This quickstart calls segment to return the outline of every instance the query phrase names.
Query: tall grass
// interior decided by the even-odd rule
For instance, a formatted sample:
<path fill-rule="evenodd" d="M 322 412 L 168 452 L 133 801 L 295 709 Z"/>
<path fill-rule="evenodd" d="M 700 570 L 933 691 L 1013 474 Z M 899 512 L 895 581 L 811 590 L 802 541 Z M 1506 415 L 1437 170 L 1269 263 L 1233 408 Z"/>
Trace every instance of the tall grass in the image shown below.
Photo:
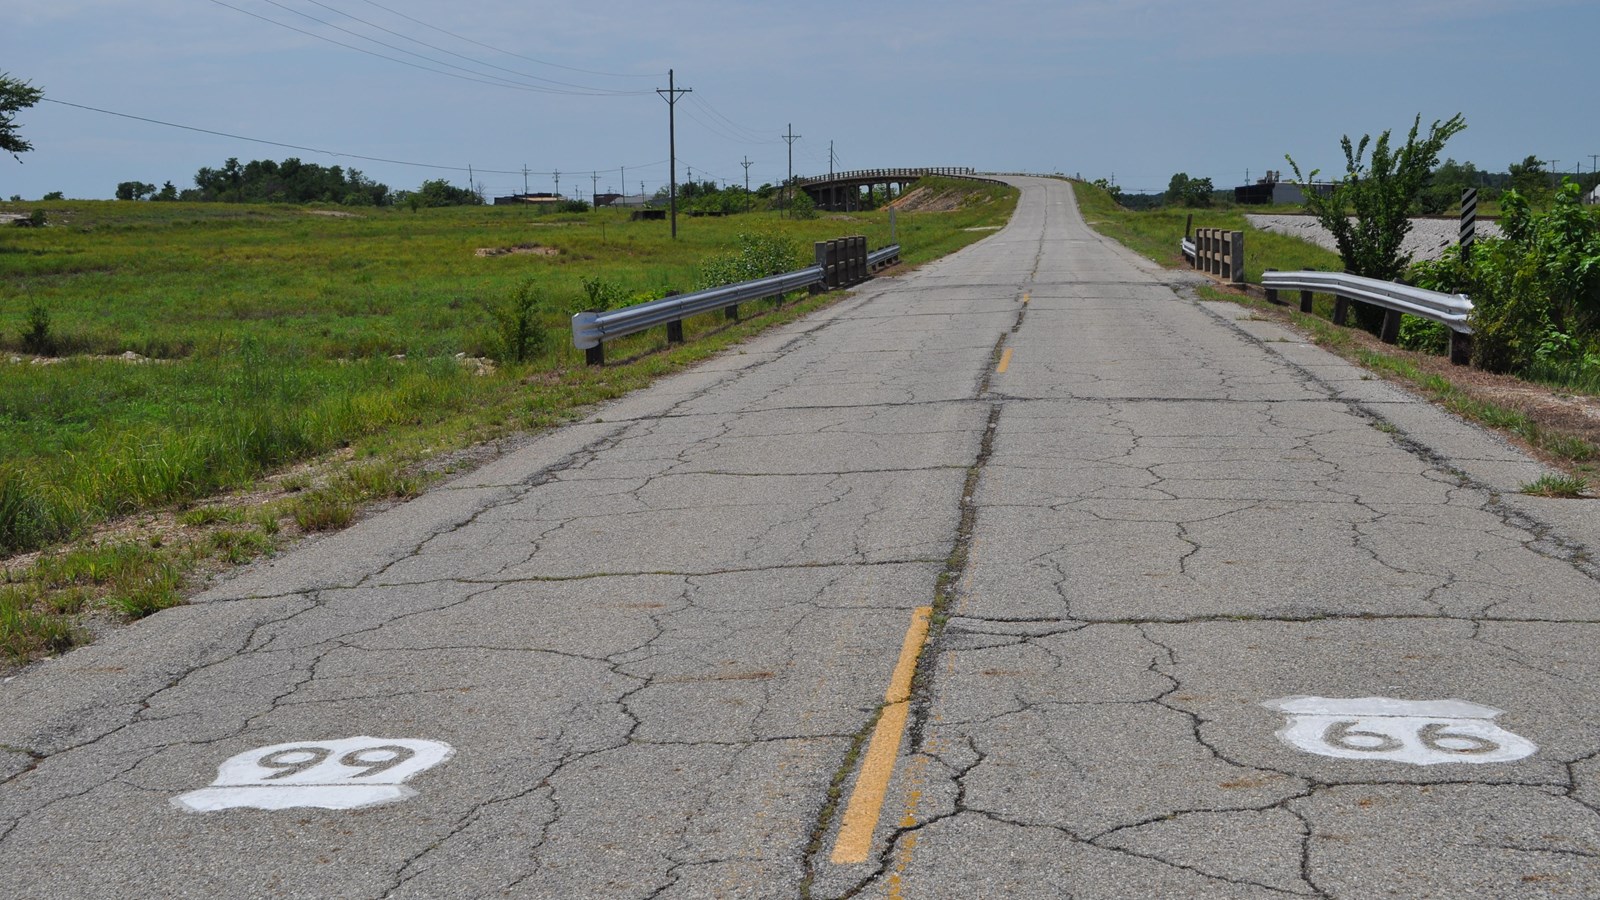
<path fill-rule="evenodd" d="M 355 219 L 314 214 L 298 206 L 66 202 L 48 205 L 51 227 L 9 234 L 0 254 L 0 346 L 19 353 L 30 310 L 45 309 L 60 346 L 111 356 L 130 351 L 160 359 L 142 363 L 78 356 L 46 366 L 0 360 L 0 555 L 30 550 L 73 537 L 111 516 L 199 499 L 246 484 L 276 467 L 345 446 L 454 427 L 480 427 L 486 414 L 525 424 L 551 421 L 570 408 L 633 388 L 677 363 L 647 360 L 633 368 L 586 372 L 565 334 L 585 281 L 601 277 L 627 294 L 693 288 L 701 262 L 730 248 L 739 232 L 766 230 L 798 242 L 865 233 L 874 247 L 889 242 L 885 211 L 795 221 L 762 214 L 683 222 L 676 243 L 660 222 L 629 222 L 618 212 L 538 217 L 522 209 L 450 208 L 411 212 L 365 209 Z M 908 261 L 927 259 L 982 237 L 964 229 L 1004 222 L 1015 204 L 1014 191 L 976 185 L 969 206 L 952 212 L 900 214 L 898 236 Z M 348 501 L 303 503 L 303 527 L 332 527 L 347 518 Z M 626 360 L 664 347 L 660 334 L 640 334 L 608 346 L 611 359 Z M 504 329 L 494 314 L 518 296 L 540 300 L 516 306 L 520 354 L 506 354 Z M 730 327 L 719 314 L 685 322 L 690 338 Z M 527 246 L 544 252 L 480 257 L 476 249 Z M 488 375 L 473 360 L 493 354 L 511 361 Z"/>

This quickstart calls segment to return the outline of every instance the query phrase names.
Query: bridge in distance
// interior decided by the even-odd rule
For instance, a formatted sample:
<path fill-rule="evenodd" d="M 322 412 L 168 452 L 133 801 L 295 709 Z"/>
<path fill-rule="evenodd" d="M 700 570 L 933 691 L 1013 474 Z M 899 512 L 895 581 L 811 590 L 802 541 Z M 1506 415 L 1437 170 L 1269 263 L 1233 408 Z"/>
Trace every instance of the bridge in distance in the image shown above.
<path fill-rule="evenodd" d="M 1236 306 L 1198 299 L 1191 274 L 1161 271 L 1086 228 L 1065 181 L 1007 176 L 1023 193 L 1011 224 L 973 247 L 901 276 L 876 280 L 823 311 L 624 399 L 346 532 L 258 565 L 200 597 L 0 684 L 0 897 L 995 897 L 1160 898 L 1579 897 L 1600 895 L 1600 605 L 1594 501 L 1549 501 L 1516 493 L 1545 470 L 1533 459 Z"/>

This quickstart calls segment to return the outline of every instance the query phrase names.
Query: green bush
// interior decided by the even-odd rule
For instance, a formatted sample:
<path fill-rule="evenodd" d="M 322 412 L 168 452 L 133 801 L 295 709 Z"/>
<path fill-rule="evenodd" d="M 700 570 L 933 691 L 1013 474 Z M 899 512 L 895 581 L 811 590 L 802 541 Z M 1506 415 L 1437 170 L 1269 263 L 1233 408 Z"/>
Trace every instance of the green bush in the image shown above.
<path fill-rule="evenodd" d="M 1450 339 L 1450 329 L 1441 323 L 1410 315 L 1403 315 L 1399 331 L 1398 344 L 1405 349 L 1436 354 L 1442 354 L 1448 350 Z"/>
<path fill-rule="evenodd" d="M 772 233 L 744 232 L 735 236 L 736 250 L 713 257 L 702 263 L 697 284 L 700 290 L 757 279 L 796 270 L 805 263 L 801 248 L 797 241 Z"/>
<path fill-rule="evenodd" d="M 1474 365 L 1493 371 L 1513 371 L 1545 377 L 1560 372 L 1583 377 L 1600 336 L 1600 208 L 1583 206 L 1579 187 L 1569 181 L 1557 192 L 1548 211 L 1538 214 L 1517 191 L 1508 191 L 1501 200 L 1503 238 L 1479 241 L 1468 262 L 1452 247 L 1440 261 L 1415 265 L 1410 273 L 1417 284 L 1428 289 L 1467 293 L 1473 301 Z"/>
<path fill-rule="evenodd" d="M 505 363 L 526 363 L 542 352 L 548 339 L 548 331 L 541 317 L 540 298 L 532 279 L 522 281 L 509 300 L 492 311 L 496 328 L 493 354 L 498 362 Z"/>
<path fill-rule="evenodd" d="M 54 356 L 58 349 L 56 341 L 52 333 L 52 319 L 48 309 L 42 304 L 35 303 L 28 311 L 26 329 L 22 335 L 22 344 L 25 351 L 42 356 Z"/>

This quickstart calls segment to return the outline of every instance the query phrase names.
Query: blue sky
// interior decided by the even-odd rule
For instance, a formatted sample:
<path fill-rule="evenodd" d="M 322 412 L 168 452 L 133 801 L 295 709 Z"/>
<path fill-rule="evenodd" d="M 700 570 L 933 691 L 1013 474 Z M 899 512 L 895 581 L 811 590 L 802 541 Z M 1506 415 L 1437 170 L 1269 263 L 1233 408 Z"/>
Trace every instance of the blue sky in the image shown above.
<path fill-rule="evenodd" d="M 1595 117 L 1595 59 L 1600 7 L 1594 0 L 1230 0 L 953 3 L 942 0 L 777 4 L 705 0 L 550 3 L 539 0 L 140 0 L 6 0 L 0 67 L 43 88 L 50 99 L 217 131 L 350 154 L 421 163 L 435 168 L 354 159 L 206 135 L 45 102 L 17 118 L 34 152 L 0 160 L 0 196 L 109 198 L 120 180 L 191 185 L 195 170 L 227 159 L 284 158 L 353 166 L 399 190 L 440 176 L 465 186 L 469 164 L 490 194 L 529 189 L 552 191 L 557 170 L 564 194 L 623 187 L 653 189 L 667 180 L 667 104 L 654 93 L 674 68 L 679 86 L 694 89 L 678 106 L 679 176 L 742 182 L 746 157 L 752 185 L 779 180 L 787 171 L 783 131 L 793 123 L 795 173 L 826 172 L 831 139 L 841 168 L 930 165 L 1112 177 L 1127 190 L 1160 191 L 1177 170 L 1227 187 L 1283 164 L 1286 151 L 1307 167 L 1339 167 L 1338 139 L 1463 113 L 1469 125 L 1445 153 L 1496 171 L 1530 154 L 1588 171 L 1600 143 Z M 330 43 L 324 37 L 462 77 L 429 72 Z M 371 43 L 364 34 L 436 62 Z"/>

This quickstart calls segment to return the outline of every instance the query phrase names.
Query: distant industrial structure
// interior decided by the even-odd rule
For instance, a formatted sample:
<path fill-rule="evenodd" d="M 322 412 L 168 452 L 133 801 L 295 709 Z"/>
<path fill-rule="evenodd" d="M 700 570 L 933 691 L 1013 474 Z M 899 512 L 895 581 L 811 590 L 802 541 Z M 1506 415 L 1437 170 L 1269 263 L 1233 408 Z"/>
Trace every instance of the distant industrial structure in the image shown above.
<path fill-rule="evenodd" d="M 1242 205 L 1297 205 L 1304 203 L 1305 195 L 1302 184 L 1281 180 L 1282 172 L 1275 170 L 1268 170 L 1265 176 L 1252 185 L 1241 186 L 1234 188 L 1235 202 Z M 1314 182 L 1309 185 L 1315 193 L 1327 197 L 1335 186 L 1329 182 Z"/>
<path fill-rule="evenodd" d="M 553 207 L 567 201 L 562 196 L 552 193 L 525 193 L 493 198 L 493 205 L 531 205 L 541 207 Z"/>

